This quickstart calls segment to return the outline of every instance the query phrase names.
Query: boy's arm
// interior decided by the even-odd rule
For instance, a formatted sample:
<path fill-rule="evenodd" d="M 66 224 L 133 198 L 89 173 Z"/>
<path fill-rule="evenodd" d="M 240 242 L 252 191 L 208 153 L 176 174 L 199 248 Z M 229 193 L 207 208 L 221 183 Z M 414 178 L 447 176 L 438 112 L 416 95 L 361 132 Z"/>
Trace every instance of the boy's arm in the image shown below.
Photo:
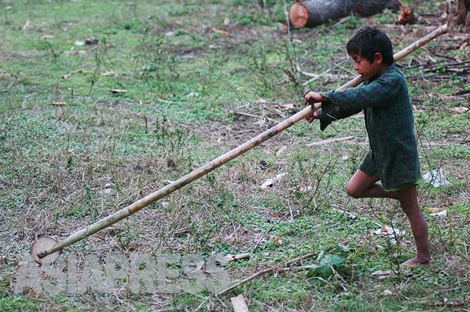
<path fill-rule="evenodd" d="M 397 88 L 397 81 L 395 75 L 383 75 L 376 80 L 366 85 L 356 88 L 352 88 L 340 91 L 335 91 L 320 93 L 321 97 L 331 101 L 336 106 L 343 110 L 351 111 L 364 109 L 368 107 L 375 107 L 388 105 L 389 103 L 388 99 L 394 95 Z"/>
<path fill-rule="evenodd" d="M 330 101 L 322 102 L 322 108 L 318 110 L 318 114 L 320 121 L 320 126 L 321 132 L 330 124 L 334 121 L 346 118 L 353 115 L 359 113 L 363 109 L 346 109 L 336 106 Z"/>
<path fill-rule="evenodd" d="M 333 121 L 345 118 L 360 112 L 362 109 L 343 109 L 339 107 L 335 106 L 325 97 L 320 93 L 312 91 L 308 91 L 305 95 L 306 103 L 322 102 L 322 108 L 315 112 L 312 117 L 307 117 L 307 121 L 311 122 L 315 119 L 320 119 L 320 128 L 322 132 L 329 124 L 331 124 Z"/>

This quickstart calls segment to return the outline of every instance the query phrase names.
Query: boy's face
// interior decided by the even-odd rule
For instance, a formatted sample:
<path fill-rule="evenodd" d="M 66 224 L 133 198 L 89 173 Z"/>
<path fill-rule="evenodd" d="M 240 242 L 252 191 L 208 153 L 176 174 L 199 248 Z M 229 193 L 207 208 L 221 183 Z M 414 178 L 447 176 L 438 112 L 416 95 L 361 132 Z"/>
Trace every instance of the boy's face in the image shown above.
<path fill-rule="evenodd" d="M 369 80 L 375 77 L 382 75 L 388 69 L 384 66 L 383 61 L 382 55 L 380 53 L 376 53 L 372 63 L 367 59 L 363 58 L 359 55 L 355 53 L 351 53 L 350 56 L 354 62 L 354 68 L 361 77 L 365 80 Z"/>

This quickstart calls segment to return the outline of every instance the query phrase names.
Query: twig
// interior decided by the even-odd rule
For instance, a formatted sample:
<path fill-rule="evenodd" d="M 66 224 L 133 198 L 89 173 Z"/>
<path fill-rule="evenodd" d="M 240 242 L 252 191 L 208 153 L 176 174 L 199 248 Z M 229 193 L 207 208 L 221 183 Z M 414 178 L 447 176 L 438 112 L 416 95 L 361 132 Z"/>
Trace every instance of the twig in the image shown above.
<path fill-rule="evenodd" d="M 463 306 L 470 305 L 470 302 L 462 302 L 460 303 L 440 303 L 430 304 L 430 306 L 434 307 L 438 306 L 447 307 L 459 307 Z"/>
<path fill-rule="evenodd" d="M 317 142 L 313 142 L 305 145 L 309 147 L 312 146 L 316 146 L 330 143 L 335 142 L 347 141 L 348 140 L 354 139 L 354 136 L 347 136 L 349 137 L 338 138 L 330 139 Z"/>
<path fill-rule="evenodd" d="M 54 58 L 57 58 L 58 56 L 58 55 L 55 51 L 50 43 L 46 40 L 45 43 L 47 44 L 51 51 Z"/>
<path fill-rule="evenodd" d="M 308 269 L 314 269 L 318 268 L 318 265 L 312 264 L 310 265 L 308 265 L 295 267 L 283 268 L 279 270 L 286 271 L 296 271 Z"/>
<path fill-rule="evenodd" d="M 279 122 L 273 119 L 268 117 L 264 117 L 252 114 L 241 112 L 234 112 L 234 114 L 241 115 L 249 117 L 256 118 L 261 120 L 265 119 L 271 121 L 271 122 L 275 122 L 277 122 L 275 123 Z"/>
<path fill-rule="evenodd" d="M 204 303 L 206 303 L 209 298 L 210 297 L 206 297 L 196 309 L 195 311 L 197 311 L 201 308 Z"/>
<path fill-rule="evenodd" d="M 264 119 L 264 117 L 252 114 L 241 112 L 234 112 L 235 114 L 249 117 L 260 119 Z"/>
<path fill-rule="evenodd" d="M 218 293 L 218 295 L 222 295 L 242 285 L 259 276 L 268 273 L 278 270 L 282 269 L 292 264 L 305 259 L 311 257 L 315 255 L 315 253 L 310 253 L 305 255 L 289 261 L 284 264 L 285 265 L 279 266 L 278 266 L 263 270 L 247 278 L 228 288 Z"/>
<path fill-rule="evenodd" d="M 462 62 L 461 60 L 455 57 L 449 56 L 448 55 L 437 52 L 432 52 L 434 55 L 445 58 L 453 60 L 460 63 L 461 62 Z"/>
<path fill-rule="evenodd" d="M 258 247 L 261 242 L 268 233 L 273 229 L 276 224 L 275 222 L 262 236 L 258 241 L 254 248 L 252 249 L 251 253 L 254 253 L 255 251 Z"/>
<path fill-rule="evenodd" d="M 284 71 L 288 76 L 291 82 L 293 82 L 298 88 L 300 85 L 299 83 L 293 74 L 287 69 L 284 69 Z"/>
<path fill-rule="evenodd" d="M 470 93 L 470 89 L 468 90 L 461 90 L 456 92 L 452 94 L 449 95 L 462 95 Z"/>

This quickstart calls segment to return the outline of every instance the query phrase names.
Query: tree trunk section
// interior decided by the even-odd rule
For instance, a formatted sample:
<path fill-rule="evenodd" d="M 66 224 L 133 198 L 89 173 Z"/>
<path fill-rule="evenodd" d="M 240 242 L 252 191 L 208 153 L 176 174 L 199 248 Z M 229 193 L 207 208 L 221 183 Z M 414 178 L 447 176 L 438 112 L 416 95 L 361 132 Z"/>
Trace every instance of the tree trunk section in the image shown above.
<path fill-rule="evenodd" d="M 290 9 L 289 17 L 291 25 L 296 28 L 309 27 L 313 27 L 325 23 L 329 20 L 333 20 L 347 16 L 351 14 L 357 14 L 361 16 L 370 16 L 382 12 L 385 8 L 396 10 L 398 10 L 398 0 L 305 0 L 303 1 L 299 1 L 293 4 Z"/>
<path fill-rule="evenodd" d="M 470 10 L 470 0 L 458 0 L 457 7 L 457 24 L 463 24 L 466 26 L 468 26 L 468 20 L 467 15 Z"/>

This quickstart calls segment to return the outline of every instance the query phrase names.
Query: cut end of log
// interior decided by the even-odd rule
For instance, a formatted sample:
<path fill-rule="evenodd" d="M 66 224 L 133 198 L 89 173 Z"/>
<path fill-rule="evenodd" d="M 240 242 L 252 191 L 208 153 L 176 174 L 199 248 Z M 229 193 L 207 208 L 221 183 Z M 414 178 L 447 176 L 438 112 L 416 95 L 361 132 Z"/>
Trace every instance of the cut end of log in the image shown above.
<path fill-rule="evenodd" d="M 406 7 L 404 8 L 403 8 L 400 15 L 399 14 L 398 23 L 402 25 L 409 24 L 413 23 L 414 19 L 414 17 L 413 13 L 411 9 L 407 7 Z"/>
<path fill-rule="evenodd" d="M 309 13 L 306 7 L 299 3 L 295 3 L 290 7 L 289 17 L 291 25 L 296 28 L 302 28 L 306 26 L 307 25 Z"/>

